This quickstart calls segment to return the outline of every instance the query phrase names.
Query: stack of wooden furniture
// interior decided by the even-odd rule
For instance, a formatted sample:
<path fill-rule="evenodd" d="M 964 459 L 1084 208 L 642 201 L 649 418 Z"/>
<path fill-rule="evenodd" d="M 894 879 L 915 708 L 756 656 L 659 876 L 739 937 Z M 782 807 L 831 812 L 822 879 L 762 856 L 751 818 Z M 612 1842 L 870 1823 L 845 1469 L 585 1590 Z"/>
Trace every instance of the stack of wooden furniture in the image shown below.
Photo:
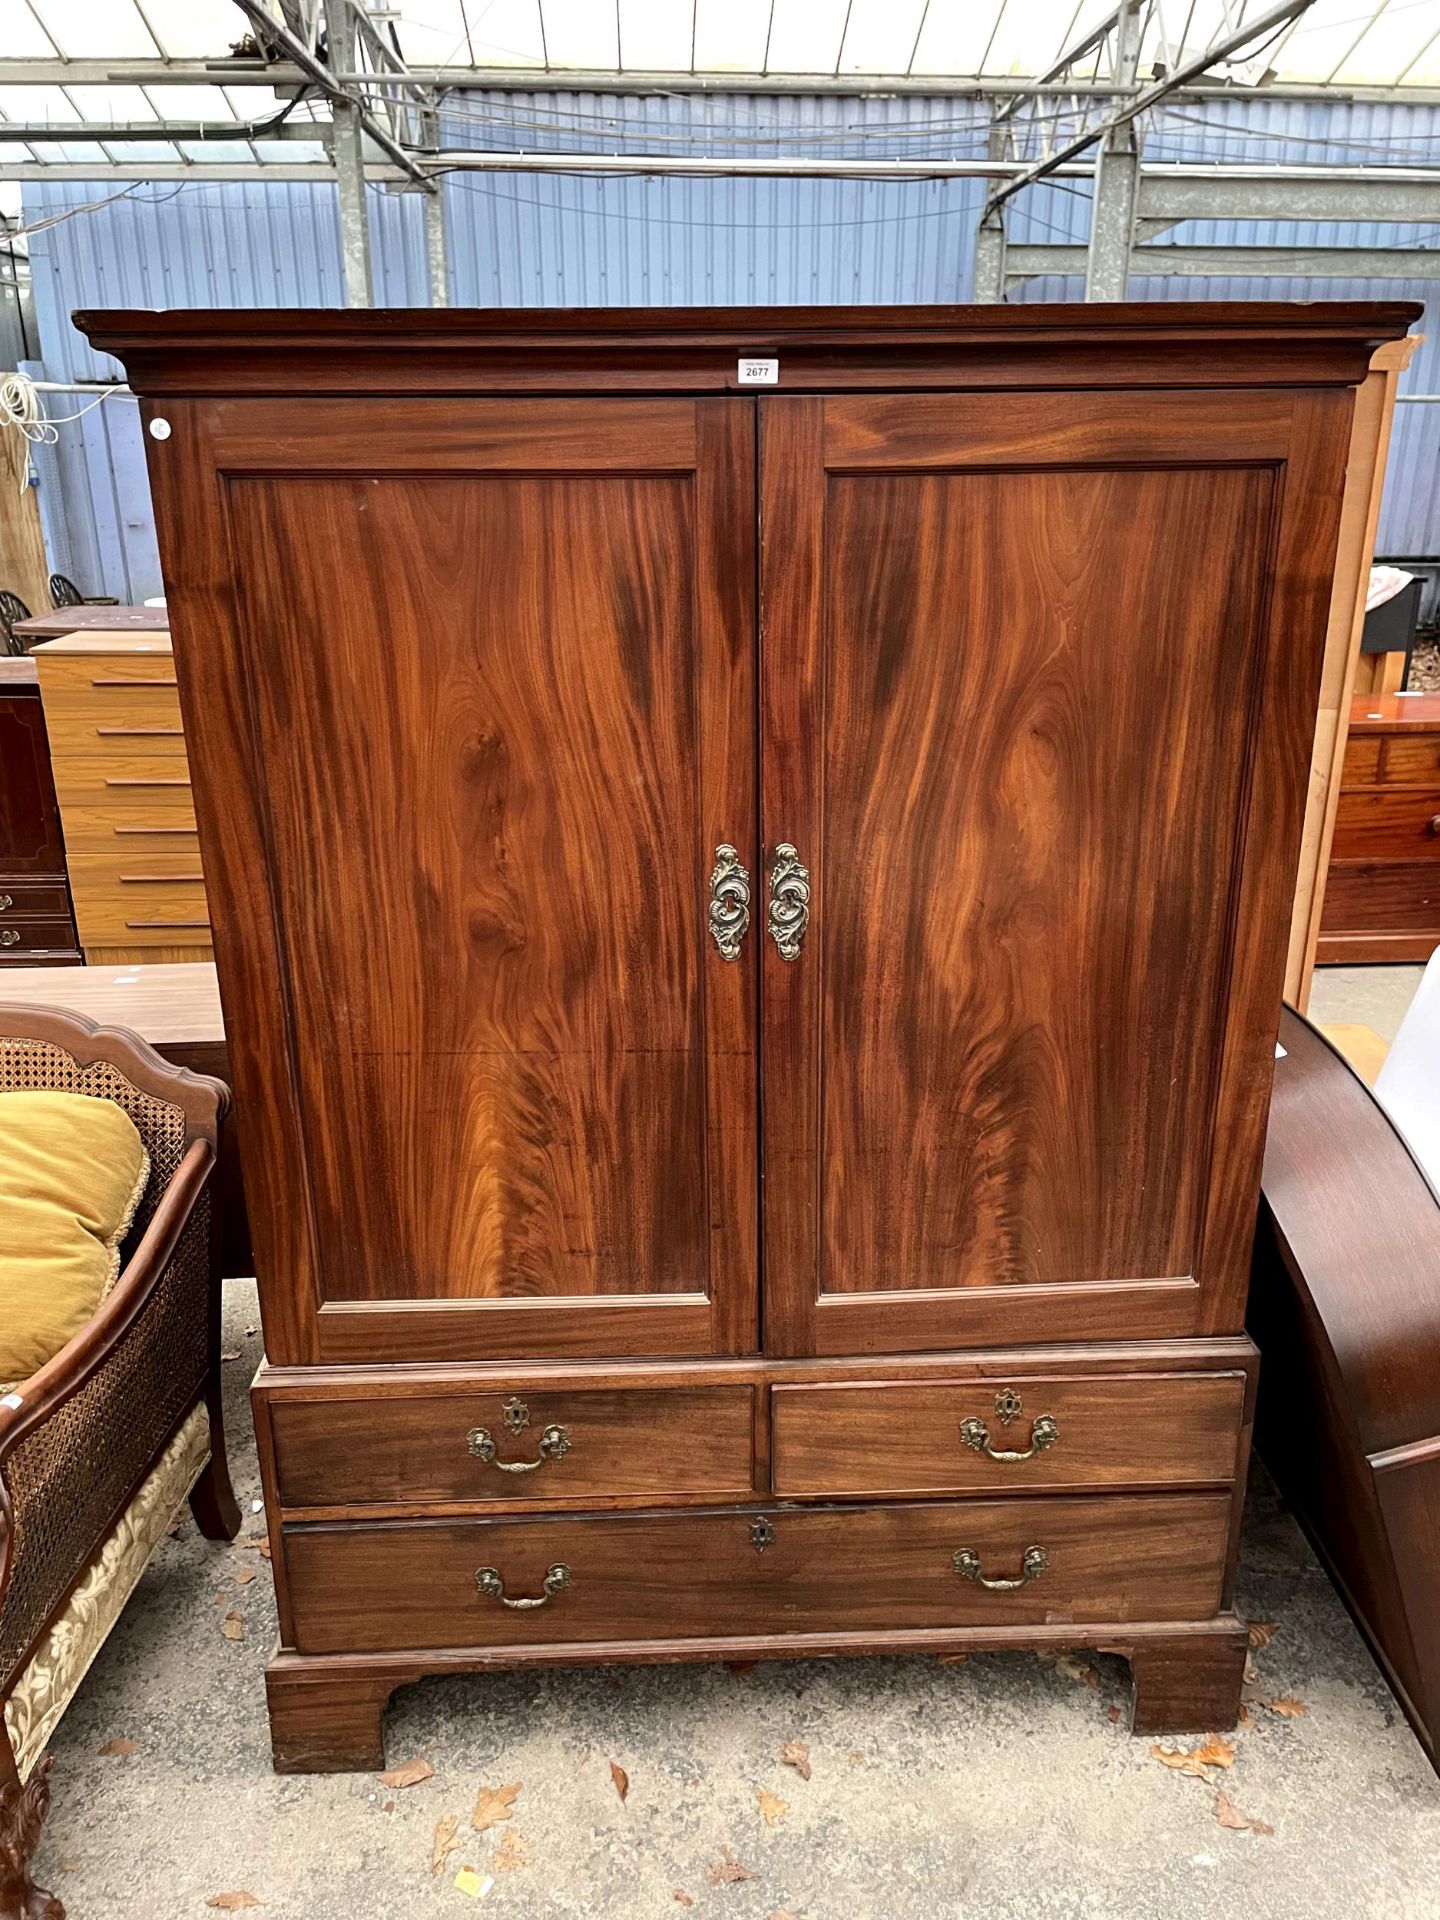
<path fill-rule="evenodd" d="M 134 961 L 197 961 L 211 957 L 210 926 L 169 633 L 88 630 L 39 644 L 31 655 L 39 671 L 80 940 L 91 965 Z"/>
<path fill-rule="evenodd" d="M 1229 1604 L 1256 1370 L 1244 1309 L 1292 896 L 1355 388 L 1415 305 L 1201 304 L 628 313 L 127 313 L 78 317 L 142 396 L 246 1159 L 268 1359 L 254 1389 L 282 1634 L 267 1680 L 280 1767 L 376 1766 L 389 1691 L 434 1672 L 586 1662 L 1086 1644 L 1130 1655 L 1138 1729 L 1216 1729 L 1235 1720 L 1247 1639 Z"/>
<path fill-rule="evenodd" d="M 36 667 L 28 658 L 0 658 L 0 967 L 50 967 L 80 962 L 66 863 L 65 850 Z"/>
<path fill-rule="evenodd" d="M 1317 953 L 1319 963 L 1425 962 L 1440 945 L 1440 692 L 1357 697 L 1352 707 Z"/>

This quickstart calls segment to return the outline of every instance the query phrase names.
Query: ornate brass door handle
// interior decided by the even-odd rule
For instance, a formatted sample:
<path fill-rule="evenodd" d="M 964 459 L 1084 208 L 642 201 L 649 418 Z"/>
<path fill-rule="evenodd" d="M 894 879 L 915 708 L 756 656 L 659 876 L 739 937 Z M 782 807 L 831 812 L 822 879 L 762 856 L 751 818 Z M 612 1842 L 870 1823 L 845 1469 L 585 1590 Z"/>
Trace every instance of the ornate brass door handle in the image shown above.
<path fill-rule="evenodd" d="M 503 1472 L 520 1473 L 535 1471 L 549 1460 L 559 1460 L 570 1448 L 571 1443 L 566 1429 L 560 1425 L 550 1425 L 543 1430 L 538 1442 L 538 1457 L 530 1461 L 503 1461 L 497 1458 L 497 1447 L 490 1430 L 484 1427 L 473 1428 L 467 1435 L 467 1448 L 471 1455 Z"/>
<path fill-rule="evenodd" d="M 808 926 L 811 892 L 809 870 L 800 861 L 795 847 L 786 841 L 776 845 L 770 873 L 770 895 L 767 918 L 768 930 L 782 958 L 790 963 L 798 957 Z"/>
<path fill-rule="evenodd" d="M 1030 1445 L 1025 1450 L 997 1449 L 992 1445 L 987 1425 L 977 1417 L 966 1418 L 960 1425 L 960 1436 L 967 1447 L 1003 1463 L 1018 1463 L 1029 1459 L 1053 1446 L 1058 1441 L 1058 1425 L 1053 1417 L 1047 1414 L 1036 1417 L 1032 1424 Z"/>
<path fill-rule="evenodd" d="M 476 1589 L 484 1596 L 498 1598 L 504 1607 L 520 1610 L 534 1609 L 545 1605 L 559 1593 L 570 1585 L 572 1577 L 568 1566 L 562 1562 L 550 1565 L 542 1583 L 543 1590 L 541 1596 L 511 1598 L 506 1596 L 502 1577 L 496 1568 L 484 1567 L 475 1572 Z"/>
<path fill-rule="evenodd" d="M 1043 1573 L 1048 1565 L 1048 1557 L 1044 1548 L 1033 1544 L 1023 1553 L 1021 1574 L 1015 1578 L 992 1578 L 982 1575 L 980 1556 L 974 1549 L 960 1548 L 954 1554 L 952 1564 L 957 1573 L 991 1591 L 1008 1591 L 1020 1588 Z"/>
<path fill-rule="evenodd" d="M 723 842 L 715 848 L 715 864 L 710 877 L 709 929 L 721 956 L 727 961 L 737 960 L 750 922 L 751 881 L 735 847 Z"/>

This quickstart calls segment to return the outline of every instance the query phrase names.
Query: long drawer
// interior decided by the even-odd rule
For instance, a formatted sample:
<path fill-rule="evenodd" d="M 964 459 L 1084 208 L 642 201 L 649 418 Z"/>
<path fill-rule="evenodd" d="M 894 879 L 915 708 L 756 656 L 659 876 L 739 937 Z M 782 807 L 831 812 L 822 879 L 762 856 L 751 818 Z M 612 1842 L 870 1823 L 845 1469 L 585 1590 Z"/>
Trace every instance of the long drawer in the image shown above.
<path fill-rule="evenodd" d="M 1425 933 L 1440 926 L 1440 864 L 1428 862 L 1333 862 L 1327 878 L 1321 930 L 1328 933 L 1370 929 Z"/>
<path fill-rule="evenodd" d="M 604 1496 L 747 1495 L 753 1491 L 753 1389 L 746 1384 L 661 1390 L 548 1388 L 519 1395 L 469 1390 L 413 1396 L 373 1395 L 359 1399 L 271 1400 L 270 1418 L 281 1506 L 290 1508 L 549 1500 L 573 1506 Z"/>
<path fill-rule="evenodd" d="M 772 1388 L 772 1485 L 780 1495 L 848 1495 L 1077 1489 L 1132 1485 L 1228 1483 L 1236 1473 L 1245 1391 L 1243 1373 L 1213 1373 L 1015 1379 L 1004 1383 L 921 1381 L 784 1386 Z"/>
<path fill-rule="evenodd" d="M 1188 1620 L 1210 1618 L 1221 1604 L 1230 1511 L 1230 1496 L 1218 1492 L 806 1508 L 309 1525 L 285 1529 L 282 1543 L 295 1646 L 301 1653 L 368 1652 L 795 1632 Z"/>
<path fill-rule="evenodd" d="M 141 865 L 133 864 L 107 878 L 87 878 L 75 872 L 73 881 L 76 918 L 82 941 L 86 946 L 192 944 L 209 942 L 209 918 L 203 881 L 163 876 L 145 879 Z"/>

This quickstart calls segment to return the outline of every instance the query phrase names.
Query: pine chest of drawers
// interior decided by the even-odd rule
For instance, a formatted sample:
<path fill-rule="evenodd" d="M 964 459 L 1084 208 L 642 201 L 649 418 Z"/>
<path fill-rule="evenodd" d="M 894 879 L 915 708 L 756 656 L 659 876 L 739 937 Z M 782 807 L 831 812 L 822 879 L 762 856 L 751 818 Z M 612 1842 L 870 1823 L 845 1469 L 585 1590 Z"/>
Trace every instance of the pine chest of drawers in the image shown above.
<path fill-rule="evenodd" d="M 1255 1380 L 1244 1302 L 1319 664 L 1356 382 L 1418 308 L 1273 304 L 690 312 L 80 315 L 141 394 L 230 1045 L 269 1358 L 254 1387 L 282 1633 L 267 1679 L 278 1766 L 375 1766 L 388 1693 L 421 1674 L 520 1665 L 1081 1644 L 1123 1650 L 1135 1664 L 1137 1728 L 1214 1730 L 1235 1720 L 1246 1645 L 1230 1594 Z M 775 363 L 763 396 L 744 389 L 755 358 Z"/>
<path fill-rule="evenodd" d="M 197 961 L 211 957 L 209 919 L 170 635 L 87 630 L 35 647 L 80 940 L 90 965 L 142 960 Z"/>

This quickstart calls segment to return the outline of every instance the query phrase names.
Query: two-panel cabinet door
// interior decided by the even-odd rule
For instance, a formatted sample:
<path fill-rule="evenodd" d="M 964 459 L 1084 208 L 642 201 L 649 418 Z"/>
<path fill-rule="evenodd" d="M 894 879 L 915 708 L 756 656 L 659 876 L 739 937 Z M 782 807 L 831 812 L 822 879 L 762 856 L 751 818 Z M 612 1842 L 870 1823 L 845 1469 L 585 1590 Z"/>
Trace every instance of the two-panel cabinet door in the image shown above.
<path fill-rule="evenodd" d="M 720 400 L 242 400 L 167 404 L 171 435 L 152 449 L 182 683 L 272 1362 L 752 1351 L 757 1339 L 755 938 L 728 959 L 710 928 L 717 845 L 756 868 L 753 408 Z M 722 936 L 744 915 L 743 889 L 717 901 Z"/>
<path fill-rule="evenodd" d="M 1348 393 L 1087 393 L 781 397 L 762 401 L 762 822 L 771 920 L 762 963 L 766 1347 L 777 1354 L 839 1353 L 1240 1330 L 1308 748 L 1349 415 Z"/>

